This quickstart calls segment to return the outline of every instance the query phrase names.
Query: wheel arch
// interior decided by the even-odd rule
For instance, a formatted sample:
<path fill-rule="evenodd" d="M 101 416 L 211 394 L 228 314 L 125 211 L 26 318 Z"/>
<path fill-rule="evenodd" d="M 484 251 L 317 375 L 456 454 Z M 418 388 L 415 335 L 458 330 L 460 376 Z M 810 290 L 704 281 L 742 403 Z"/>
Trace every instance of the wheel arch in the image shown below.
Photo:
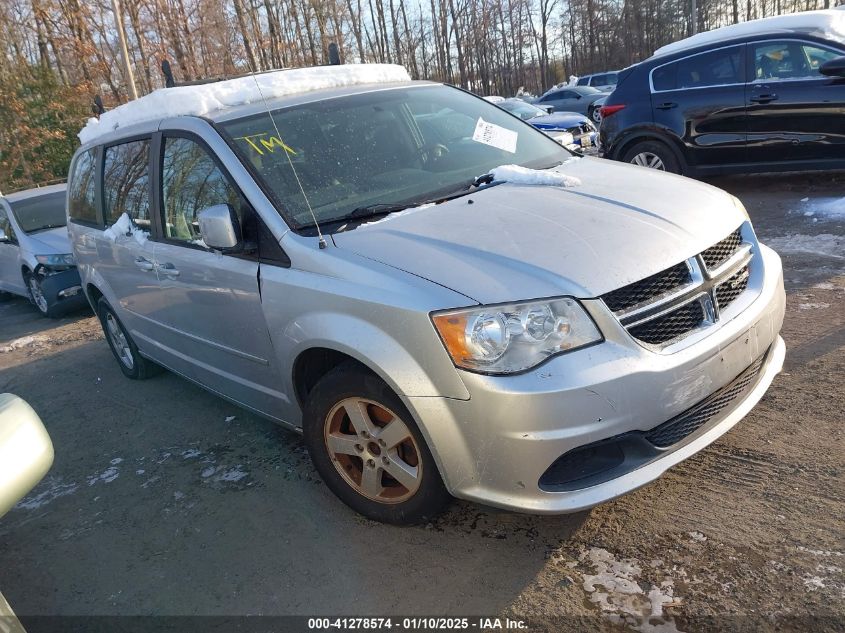
<path fill-rule="evenodd" d="M 333 348 L 322 346 L 314 346 L 301 351 L 293 361 L 291 378 L 296 399 L 300 409 L 303 409 L 308 396 L 319 381 L 328 373 L 341 364 L 348 363 L 357 365 L 361 370 L 374 374 L 388 384 L 380 374 L 367 364 L 345 352 Z"/>
<path fill-rule="evenodd" d="M 634 131 L 625 136 L 625 138 L 618 142 L 612 150 L 611 157 L 614 160 L 621 161 L 623 156 L 627 150 L 637 143 L 647 141 L 652 141 L 660 143 L 668 147 L 672 152 L 676 158 L 681 168 L 682 173 L 686 173 L 688 169 L 688 165 L 684 155 L 680 141 L 671 135 L 652 128 L 647 128 Z"/>

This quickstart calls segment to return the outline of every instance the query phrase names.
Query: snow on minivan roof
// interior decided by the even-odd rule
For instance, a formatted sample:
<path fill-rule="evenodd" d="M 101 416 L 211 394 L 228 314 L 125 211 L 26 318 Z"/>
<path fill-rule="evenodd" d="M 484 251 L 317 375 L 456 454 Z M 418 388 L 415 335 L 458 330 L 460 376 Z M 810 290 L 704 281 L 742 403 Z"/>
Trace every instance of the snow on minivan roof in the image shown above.
<path fill-rule="evenodd" d="M 392 64 L 345 64 L 273 71 L 205 84 L 158 89 L 138 99 L 119 106 L 102 114 L 99 119 L 91 118 L 77 135 L 83 145 L 119 129 L 142 123 L 179 116 L 204 116 L 226 108 L 262 101 L 262 96 L 266 100 L 319 90 L 369 84 L 406 82 L 412 80 L 404 67 Z"/>
<path fill-rule="evenodd" d="M 845 43 L 845 5 L 834 9 L 811 11 L 769 17 L 735 24 L 700 33 L 659 48 L 654 52 L 653 58 L 674 53 L 700 46 L 740 37 L 770 32 L 785 31 L 799 31 L 817 35 Z"/>

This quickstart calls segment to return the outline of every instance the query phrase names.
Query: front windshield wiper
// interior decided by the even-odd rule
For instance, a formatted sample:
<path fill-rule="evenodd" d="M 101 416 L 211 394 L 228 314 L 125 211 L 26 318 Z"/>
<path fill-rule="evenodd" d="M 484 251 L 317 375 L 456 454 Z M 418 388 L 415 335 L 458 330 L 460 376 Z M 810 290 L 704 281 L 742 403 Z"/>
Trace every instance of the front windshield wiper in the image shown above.
<path fill-rule="evenodd" d="M 357 207 L 342 219 L 356 219 L 367 218 L 384 215 L 404 210 L 415 204 L 413 203 L 376 203 Z"/>
<path fill-rule="evenodd" d="M 24 231 L 29 234 L 30 234 L 46 230 L 65 227 L 66 226 L 65 222 L 60 224 L 54 224 L 46 225 L 32 229 L 28 231 Z"/>

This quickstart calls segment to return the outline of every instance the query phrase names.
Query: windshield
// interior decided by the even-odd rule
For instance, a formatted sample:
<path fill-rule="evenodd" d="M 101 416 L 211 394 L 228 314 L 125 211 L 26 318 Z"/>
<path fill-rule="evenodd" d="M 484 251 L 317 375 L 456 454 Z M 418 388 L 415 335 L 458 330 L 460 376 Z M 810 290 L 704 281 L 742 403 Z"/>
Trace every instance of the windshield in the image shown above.
<path fill-rule="evenodd" d="M 546 116 L 547 112 L 533 105 L 520 100 L 516 100 L 512 101 L 508 100 L 497 104 L 500 107 L 517 116 L 523 120 L 526 120 L 540 116 Z"/>
<path fill-rule="evenodd" d="M 10 203 L 12 209 L 20 229 L 25 233 L 30 233 L 48 229 L 66 226 L 66 216 L 65 207 L 66 195 L 64 191 L 31 197 Z"/>
<path fill-rule="evenodd" d="M 347 220 L 356 210 L 375 205 L 412 205 L 469 188 L 474 178 L 506 163 L 545 169 L 571 156 L 556 142 L 488 102 L 457 89 L 439 85 L 382 90 L 298 105 L 273 111 L 278 134 L 267 112 L 221 123 L 221 127 L 238 149 L 245 164 L 275 197 L 278 207 L 290 226 L 300 229 L 314 224 L 299 186 L 300 182 L 319 223 Z"/>

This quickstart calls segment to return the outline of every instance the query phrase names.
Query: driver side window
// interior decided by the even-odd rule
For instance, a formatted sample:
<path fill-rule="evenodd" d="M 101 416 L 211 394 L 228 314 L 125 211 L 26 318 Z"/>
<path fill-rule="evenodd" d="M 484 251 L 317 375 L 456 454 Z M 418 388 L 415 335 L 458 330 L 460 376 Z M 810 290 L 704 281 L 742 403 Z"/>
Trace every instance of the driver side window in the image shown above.
<path fill-rule="evenodd" d="M 164 234 L 166 238 L 206 247 L 198 223 L 198 214 L 206 208 L 220 204 L 230 204 L 242 222 L 242 197 L 205 149 L 194 140 L 181 137 L 165 137 L 162 164 L 162 202 Z"/>
<path fill-rule="evenodd" d="M 8 241 L 12 243 L 16 243 L 16 238 L 10 221 L 6 211 L 4 207 L 0 207 L 0 229 L 5 235 Z"/>

